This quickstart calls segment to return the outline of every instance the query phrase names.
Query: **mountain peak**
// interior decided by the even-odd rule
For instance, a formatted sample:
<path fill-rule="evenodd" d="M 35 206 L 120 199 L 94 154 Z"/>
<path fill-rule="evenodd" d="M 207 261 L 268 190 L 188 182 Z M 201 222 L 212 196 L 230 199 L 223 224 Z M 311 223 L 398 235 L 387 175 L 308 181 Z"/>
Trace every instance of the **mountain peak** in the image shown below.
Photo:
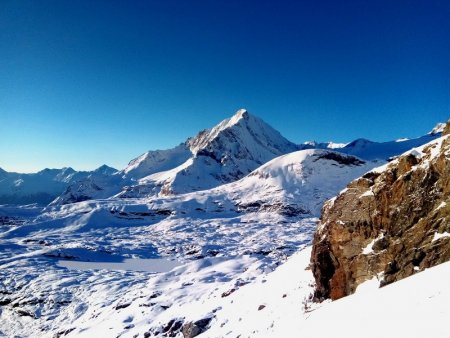
<path fill-rule="evenodd" d="M 110 175 L 118 171 L 117 170 L 117 169 L 111 167 L 105 164 L 101 165 L 101 166 L 94 170 L 95 173 L 105 174 L 106 175 Z"/>
<path fill-rule="evenodd" d="M 239 109 L 229 120 L 229 124 L 232 125 L 236 124 L 237 123 L 241 120 L 243 119 L 246 120 L 250 117 L 250 115 L 246 109 Z"/>
<path fill-rule="evenodd" d="M 234 152 L 240 147 L 243 152 L 246 145 L 254 150 L 259 148 L 257 157 L 261 157 L 258 161 L 263 159 L 267 160 L 274 155 L 277 156 L 292 151 L 298 150 L 298 147 L 286 139 L 277 131 L 261 119 L 252 115 L 245 109 L 239 109 L 232 117 L 224 120 L 214 127 L 210 129 L 206 129 L 202 131 L 196 136 L 188 140 L 188 144 L 194 156 L 200 151 L 208 150 L 208 152 L 215 151 L 226 153 L 227 151 Z M 271 156 L 258 156 L 263 153 Z"/>
<path fill-rule="evenodd" d="M 211 129 L 211 133 L 212 131 L 214 135 L 215 133 L 216 135 L 215 131 L 221 131 L 239 124 L 246 123 L 250 121 L 250 119 L 259 119 L 252 115 L 245 109 L 239 109 L 233 116 L 229 118 L 224 120 L 220 123 Z"/>
<path fill-rule="evenodd" d="M 346 145 L 344 148 L 364 147 L 365 147 L 370 144 L 371 144 L 375 143 L 367 139 L 363 138 L 359 138 L 355 140 Z"/>

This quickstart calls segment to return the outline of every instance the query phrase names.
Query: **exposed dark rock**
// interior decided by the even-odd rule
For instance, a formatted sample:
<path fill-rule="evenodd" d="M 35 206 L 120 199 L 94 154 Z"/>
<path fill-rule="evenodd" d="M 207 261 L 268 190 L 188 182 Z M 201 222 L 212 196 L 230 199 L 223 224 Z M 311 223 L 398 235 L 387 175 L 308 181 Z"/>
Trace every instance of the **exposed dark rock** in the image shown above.
<path fill-rule="evenodd" d="M 22 309 L 17 309 L 16 311 L 19 316 L 25 316 L 35 318 L 34 314 L 33 314 L 30 312 L 26 310 Z"/>
<path fill-rule="evenodd" d="M 158 211 L 157 209 L 155 213 L 158 215 L 169 216 L 172 214 L 172 210 L 166 209 L 159 209 Z"/>
<path fill-rule="evenodd" d="M 4 306 L 10 304 L 12 302 L 11 299 L 7 298 L 3 298 L 5 299 L 1 299 L 0 302 L 0 306 Z"/>
<path fill-rule="evenodd" d="M 160 291 L 156 291 L 151 294 L 149 298 L 152 299 L 156 298 L 162 295 L 162 292 Z"/>
<path fill-rule="evenodd" d="M 342 165 L 354 165 L 356 166 L 363 165 L 365 162 L 356 157 L 348 155 L 341 154 L 334 152 L 325 152 L 327 153 L 320 154 L 315 161 L 319 161 L 317 160 L 322 159 L 332 160 Z"/>
<path fill-rule="evenodd" d="M 239 203 L 237 206 L 239 212 L 275 212 L 288 217 L 296 217 L 296 216 L 309 214 L 310 212 L 301 206 L 299 205 L 288 204 L 278 203 L 265 203 L 261 201 L 255 201 L 247 203 Z"/>
<path fill-rule="evenodd" d="M 232 294 L 232 293 L 236 291 L 236 289 L 234 288 L 231 289 L 227 291 L 222 293 L 221 297 L 223 298 L 227 297 Z"/>
<path fill-rule="evenodd" d="M 181 329 L 183 325 L 183 320 L 177 319 L 171 319 L 163 328 L 161 334 L 166 337 L 173 337 L 177 336 Z"/>
<path fill-rule="evenodd" d="M 123 304 L 118 304 L 115 308 L 115 310 L 118 310 L 126 308 L 130 306 L 132 304 L 130 303 L 121 303 Z"/>
<path fill-rule="evenodd" d="M 189 322 L 183 325 L 182 331 L 184 338 L 192 338 L 199 335 L 207 330 L 212 318 L 206 318 L 193 322 Z"/>
<path fill-rule="evenodd" d="M 71 328 L 61 331 L 58 332 L 52 337 L 57 338 L 68 335 L 71 332 L 75 330 L 75 328 Z"/>
<path fill-rule="evenodd" d="M 386 237 L 382 237 L 373 244 L 372 248 L 375 252 L 384 250 L 388 248 L 389 244 L 389 239 Z"/>

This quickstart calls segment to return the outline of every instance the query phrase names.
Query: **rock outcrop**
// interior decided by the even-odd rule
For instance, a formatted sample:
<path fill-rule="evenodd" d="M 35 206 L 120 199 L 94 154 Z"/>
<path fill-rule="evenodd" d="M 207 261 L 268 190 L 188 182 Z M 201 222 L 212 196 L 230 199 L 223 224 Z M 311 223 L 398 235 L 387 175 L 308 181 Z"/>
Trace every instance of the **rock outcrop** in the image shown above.
<path fill-rule="evenodd" d="M 336 299 L 353 293 L 361 282 L 377 277 L 381 286 L 400 280 L 424 269 L 450 260 L 450 139 L 448 123 L 441 137 L 421 147 L 413 149 L 384 166 L 376 169 L 355 180 L 335 198 L 326 202 L 323 208 L 321 220 L 315 235 L 311 260 L 316 284 L 316 300 L 322 300 L 327 298 Z"/>

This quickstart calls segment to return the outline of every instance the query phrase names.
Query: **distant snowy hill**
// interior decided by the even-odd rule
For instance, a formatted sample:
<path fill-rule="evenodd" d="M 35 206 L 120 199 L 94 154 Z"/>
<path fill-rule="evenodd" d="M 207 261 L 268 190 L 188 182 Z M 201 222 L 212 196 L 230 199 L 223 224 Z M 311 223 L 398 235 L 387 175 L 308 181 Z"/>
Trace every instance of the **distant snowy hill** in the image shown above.
<path fill-rule="evenodd" d="M 302 149 L 331 149 L 340 152 L 358 157 L 365 160 L 389 160 L 393 157 L 397 156 L 413 148 L 421 146 L 439 137 L 444 129 L 446 123 L 439 123 L 428 133 L 420 137 L 411 139 L 405 138 L 398 139 L 394 141 L 382 142 L 376 142 L 361 138 L 346 144 L 329 142 L 325 143 L 320 143 L 313 141 L 306 142 L 301 145 Z"/>
<path fill-rule="evenodd" d="M 192 154 L 186 143 L 183 143 L 174 148 L 166 150 L 149 151 L 131 161 L 125 169 L 121 171 L 118 175 L 137 179 L 159 172 L 171 169 L 180 165 L 190 158 Z"/>
<path fill-rule="evenodd" d="M 0 204 L 28 204 L 30 203 L 47 204 L 60 194 L 72 183 L 94 174 L 110 174 L 116 171 L 116 170 L 107 166 L 103 166 L 92 172 L 82 171 L 78 172 L 71 168 L 53 169 L 45 169 L 36 173 L 28 174 L 9 172 L 0 169 Z"/>
<path fill-rule="evenodd" d="M 366 139 L 358 139 L 341 148 L 335 149 L 340 152 L 356 156 L 360 158 L 368 160 L 379 159 L 386 160 L 399 155 L 413 148 L 418 147 L 431 141 L 440 136 L 440 132 L 432 133 L 413 139 L 403 139 L 387 142 L 373 142 Z"/>
<path fill-rule="evenodd" d="M 120 171 L 108 172 L 100 172 L 96 171 L 90 175 L 86 176 L 79 180 L 75 181 L 59 196 L 49 205 L 59 205 L 83 201 L 92 199 L 107 198 L 120 193 L 125 186 L 136 184 L 139 179 L 150 174 L 172 168 L 181 164 L 187 160 L 192 154 L 186 144 L 183 143 L 173 149 L 151 151 L 147 152 L 132 160 L 126 168 Z"/>

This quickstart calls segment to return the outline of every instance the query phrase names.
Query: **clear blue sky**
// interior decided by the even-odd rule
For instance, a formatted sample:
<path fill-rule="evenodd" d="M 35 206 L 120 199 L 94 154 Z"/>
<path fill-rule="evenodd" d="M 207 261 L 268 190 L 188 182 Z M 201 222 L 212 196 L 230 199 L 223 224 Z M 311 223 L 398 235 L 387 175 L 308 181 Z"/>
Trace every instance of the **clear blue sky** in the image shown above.
<path fill-rule="evenodd" d="M 214 125 L 243 107 L 265 120 L 289 139 L 298 143 L 313 139 L 320 141 L 348 141 L 362 136 L 377 141 L 422 135 L 437 123 L 450 117 L 450 0 L 401 1 L 259 1 L 230 0 L 92 1 L 0 0 L 0 167 L 21 172 L 35 171 L 47 167 L 71 166 L 77 169 L 92 169 L 104 163 L 121 168 L 132 158 L 148 150 L 174 146 L 200 130 Z"/>

